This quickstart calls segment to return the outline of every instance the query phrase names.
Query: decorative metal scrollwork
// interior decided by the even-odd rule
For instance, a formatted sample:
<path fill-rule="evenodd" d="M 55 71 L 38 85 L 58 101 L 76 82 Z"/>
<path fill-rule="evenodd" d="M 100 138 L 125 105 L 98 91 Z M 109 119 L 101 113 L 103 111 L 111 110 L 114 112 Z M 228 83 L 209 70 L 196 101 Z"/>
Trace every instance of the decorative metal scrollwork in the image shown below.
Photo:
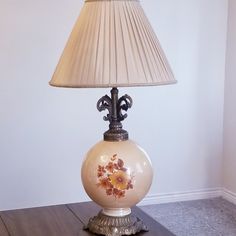
<path fill-rule="evenodd" d="M 97 103 L 97 107 L 98 111 L 101 111 L 99 112 L 106 110 L 108 110 L 109 113 L 105 116 L 102 118 L 106 121 L 112 122 L 112 99 L 107 95 L 104 96 L 100 99 L 99 99 Z"/>
<path fill-rule="evenodd" d="M 125 95 L 118 99 L 118 89 L 116 88 L 112 88 L 111 93 L 111 98 L 107 95 L 103 96 L 97 103 L 97 108 L 100 112 L 106 110 L 108 110 L 108 114 L 102 118 L 105 120 L 110 122 L 109 129 L 109 130 L 104 133 L 104 140 L 107 141 L 121 141 L 128 140 L 128 132 L 125 130 L 123 130 L 121 122 L 122 121 L 129 115 L 125 114 L 127 113 L 123 114 L 123 111 L 127 112 L 128 109 L 132 107 L 132 100 L 130 96 L 126 95 Z"/>
<path fill-rule="evenodd" d="M 131 108 L 133 103 L 132 98 L 130 96 L 126 95 L 122 96 L 118 101 L 118 107 L 117 105 L 118 113 L 118 120 L 121 121 L 122 121 L 127 118 L 128 115 L 127 114 L 123 114 L 122 111 L 122 110 L 127 112 L 127 110 Z"/>

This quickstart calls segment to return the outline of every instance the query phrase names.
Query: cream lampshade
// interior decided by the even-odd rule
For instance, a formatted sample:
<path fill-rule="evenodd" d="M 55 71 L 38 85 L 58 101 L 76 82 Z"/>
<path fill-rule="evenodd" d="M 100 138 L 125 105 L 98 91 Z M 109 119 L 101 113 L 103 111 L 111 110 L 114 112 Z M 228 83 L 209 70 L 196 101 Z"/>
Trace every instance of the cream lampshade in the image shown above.
<path fill-rule="evenodd" d="M 175 83 L 176 82 L 165 55 L 155 34 L 138 0 L 86 0 L 79 17 L 74 27 L 57 67 L 52 79 L 50 85 L 62 87 L 73 87 L 77 88 L 86 87 L 120 87 L 137 86 L 160 85 Z"/>
<path fill-rule="evenodd" d="M 99 111 L 108 110 L 108 114 L 103 119 L 110 122 L 109 129 L 104 135 L 104 139 L 90 149 L 83 163 L 81 174 L 84 187 L 90 198 L 100 205 L 103 209 L 99 214 L 90 220 L 87 227 L 92 232 L 108 236 L 130 235 L 148 229 L 141 220 L 131 214 L 131 207 L 141 201 L 148 191 L 151 185 L 153 174 L 150 160 L 146 152 L 128 137 L 128 132 L 123 130 L 121 122 L 128 116 L 124 114 L 132 105 L 132 99 L 127 95 L 118 98 L 118 87 L 143 86 L 149 86 L 171 84 L 176 82 L 165 55 L 155 34 L 138 0 L 85 0 L 84 5 L 67 43 L 49 85 L 60 87 L 83 88 L 112 87 L 111 96 L 103 96 L 96 105 Z"/>

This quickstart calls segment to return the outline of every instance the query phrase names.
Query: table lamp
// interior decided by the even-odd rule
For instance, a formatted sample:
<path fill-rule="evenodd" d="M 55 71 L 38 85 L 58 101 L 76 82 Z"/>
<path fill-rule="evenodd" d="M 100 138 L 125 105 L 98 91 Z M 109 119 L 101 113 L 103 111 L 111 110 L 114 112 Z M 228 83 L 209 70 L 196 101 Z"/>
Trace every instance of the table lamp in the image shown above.
<path fill-rule="evenodd" d="M 128 132 L 124 130 L 121 123 L 127 116 L 126 112 L 132 105 L 132 99 L 129 95 L 118 96 L 118 87 L 148 86 L 171 84 L 176 82 L 166 57 L 154 32 L 138 0 L 86 0 L 74 27 L 51 80 L 50 85 L 58 87 L 79 88 L 111 88 L 111 96 L 105 95 L 96 103 L 99 111 L 107 110 L 108 114 L 104 117 L 104 121 L 109 121 L 109 129 L 104 134 L 104 139 L 91 148 L 88 152 L 82 166 L 81 175 L 84 188 L 91 199 L 102 207 L 102 211 L 96 216 L 90 219 L 87 228 L 94 233 L 109 236 L 129 235 L 148 230 L 143 221 L 131 214 L 131 207 L 141 201 L 147 193 L 151 185 L 153 174 L 151 163 L 149 158 L 145 151 L 133 141 L 129 139 Z"/>

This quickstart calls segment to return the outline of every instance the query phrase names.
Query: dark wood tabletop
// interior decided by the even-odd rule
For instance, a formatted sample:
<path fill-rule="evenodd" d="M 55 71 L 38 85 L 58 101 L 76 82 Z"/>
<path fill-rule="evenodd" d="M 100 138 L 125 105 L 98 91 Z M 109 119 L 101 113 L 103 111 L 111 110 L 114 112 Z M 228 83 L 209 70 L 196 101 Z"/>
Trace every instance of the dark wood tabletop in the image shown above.
<path fill-rule="evenodd" d="M 0 212 L 0 236 L 95 236 L 87 231 L 83 230 L 84 225 L 88 222 L 89 218 L 95 215 L 100 211 L 100 207 L 91 201 L 86 203 L 80 203 L 64 205 L 45 207 L 17 210 Z M 172 236 L 174 235 L 165 228 L 160 224 L 137 207 L 132 208 L 132 213 L 143 220 L 149 228 L 150 232 L 143 232 L 136 235 L 140 236 Z"/>

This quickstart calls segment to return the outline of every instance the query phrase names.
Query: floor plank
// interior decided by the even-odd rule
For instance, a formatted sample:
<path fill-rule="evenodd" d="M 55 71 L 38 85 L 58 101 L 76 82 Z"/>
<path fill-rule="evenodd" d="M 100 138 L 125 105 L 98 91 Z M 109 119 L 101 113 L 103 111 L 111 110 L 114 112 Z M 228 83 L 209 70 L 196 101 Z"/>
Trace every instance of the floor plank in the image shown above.
<path fill-rule="evenodd" d="M 46 207 L 20 210 L 1 212 L 1 216 L 4 221 L 9 232 L 11 236 L 77 236 L 79 235 L 84 236 L 89 234 L 84 234 L 83 225 L 73 214 L 66 206 L 54 206 L 50 207 Z"/>
<path fill-rule="evenodd" d="M 132 210 L 133 214 L 142 219 L 149 228 L 149 232 L 142 233 L 136 234 L 140 236 L 142 235 L 145 236 L 175 236 L 163 226 L 157 222 L 152 218 L 137 207 L 134 207 Z M 84 224 L 87 224 L 89 218 L 95 215 L 99 212 L 101 208 L 97 205 L 96 204 L 91 202 L 86 202 L 88 203 L 84 203 L 70 204 L 66 206 L 70 209 L 72 210 L 77 217 L 81 219 Z"/>
<path fill-rule="evenodd" d="M 0 218 L 0 236 L 8 236 L 8 233 L 5 227 L 3 222 L 2 221 L 1 216 Z"/>

